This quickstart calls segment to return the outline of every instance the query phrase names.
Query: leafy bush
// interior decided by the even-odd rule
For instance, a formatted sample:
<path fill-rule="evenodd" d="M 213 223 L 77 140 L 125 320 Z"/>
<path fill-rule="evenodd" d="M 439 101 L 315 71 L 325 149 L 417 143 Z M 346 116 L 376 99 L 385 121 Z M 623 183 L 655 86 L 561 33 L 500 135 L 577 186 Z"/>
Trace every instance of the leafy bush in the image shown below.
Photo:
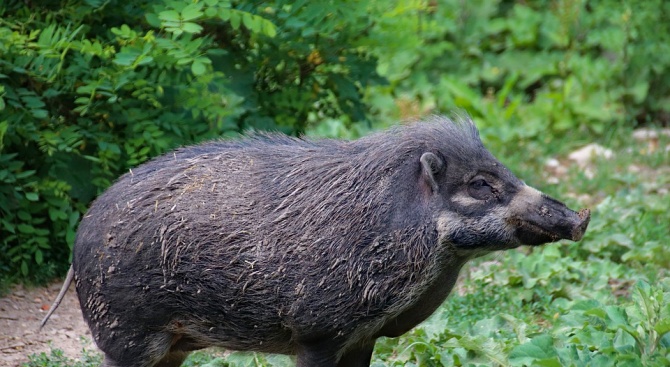
<path fill-rule="evenodd" d="M 384 82 L 375 71 L 376 57 L 356 46 L 370 24 L 364 4 L 337 3 L 327 8 L 308 2 L 276 1 L 255 5 L 222 0 L 104 1 L 27 2 L 6 0 L 0 6 L 0 135 L 0 271 L 28 276 L 53 276 L 56 270 L 63 272 L 73 242 L 76 224 L 90 201 L 120 174 L 146 160 L 176 146 L 253 129 L 278 130 L 299 135 L 319 119 L 331 118 L 350 123 L 368 119 L 362 93 L 369 84 Z"/>

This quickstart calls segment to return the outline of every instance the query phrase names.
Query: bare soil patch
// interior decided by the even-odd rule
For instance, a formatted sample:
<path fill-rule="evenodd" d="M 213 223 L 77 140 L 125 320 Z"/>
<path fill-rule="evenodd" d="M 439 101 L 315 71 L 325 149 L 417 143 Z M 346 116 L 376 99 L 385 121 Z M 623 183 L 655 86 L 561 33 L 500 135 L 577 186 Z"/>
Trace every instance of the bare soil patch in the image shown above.
<path fill-rule="evenodd" d="M 29 356 L 43 352 L 49 353 L 52 348 L 62 350 L 65 356 L 72 358 L 79 358 L 82 354 L 83 349 L 91 350 L 96 348 L 91 339 L 90 332 L 82 317 L 74 286 L 71 286 L 61 304 L 44 328 L 40 332 L 39 325 L 60 289 L 62 282 L 55 282 L 47 287 L 28 289 L 22 286 L 15 286 L 10 293 L 4 297 L 0 298 L 0 366 L 19 366 L 29 361 Z"/>

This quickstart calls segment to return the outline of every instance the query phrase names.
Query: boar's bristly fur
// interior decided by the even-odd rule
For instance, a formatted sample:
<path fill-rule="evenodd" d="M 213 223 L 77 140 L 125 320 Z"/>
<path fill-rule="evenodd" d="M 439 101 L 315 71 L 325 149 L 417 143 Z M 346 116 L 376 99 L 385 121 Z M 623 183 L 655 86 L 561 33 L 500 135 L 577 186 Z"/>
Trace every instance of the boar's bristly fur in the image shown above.
<path fill-rule="evenodd" d="M 580 239 L 588 223 L 588 212 L 576 213 L 523 184 L 484 148 L 474 125 L 467 117 L 456 122 L 437 116 L 430 121 L 399 127 L 354 141 L 296 139 L 277 134 L 258 134 L 238 141 L 217 141 L 179 149 L 142 165 L 123 176 L 94 202 L 79 226 L 73 256 L 74 279 L 83 312 L 96 343 L 105 354 L 105 366 L 179 366 L 189 351 L 211 346 L 273 353 L 296 354 L 298 366 L 368 366 L 376 337 L 401 335 L 429 316 L 448 295 L 463 264 L 472 257 L 490 251 L 528 244 L 536 245 L 563 238 Z"/>

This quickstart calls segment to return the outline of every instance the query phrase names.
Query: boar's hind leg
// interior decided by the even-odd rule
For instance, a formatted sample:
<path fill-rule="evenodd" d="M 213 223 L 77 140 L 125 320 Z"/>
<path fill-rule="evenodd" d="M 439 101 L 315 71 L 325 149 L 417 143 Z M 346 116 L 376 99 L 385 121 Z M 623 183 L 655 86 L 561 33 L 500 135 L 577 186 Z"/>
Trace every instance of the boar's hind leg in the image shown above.
<path fill-rule="evenodd" d="M 167 355 L 157 363 L 153 364 L 143 364 L 140 366 L 163 367 L 177 367 L 181 366 L 187 355 L 186 353 L 172 353 Z M 107 357 L 106 356 L 101 366 L 102 367 L 124 367 L 129 366 L 122 363 L 118 363 L 114 361 Z"/>
<path fill-rule="evenodd" d="M 177 367 L 181 365 L 189 353 L 193 349 L 189 343 L 190 339 L 168 332 L 158 332 L 158 333 L 143 335 L 135 339 L 131 339 L 125 340 L 125 345 L 131 344 L 133 347 L 122 347 L 109 343 L 103 345 L 99 345 L 106 355 L 101 367 Z"/>
<path fill-rule="evenodd" d="M 183 352 L 172 352 L 167 355 L 156 364 L 153 366 L 158 367 L 176 367 L 180 366 L 186 358 L 189 353 Z"/>

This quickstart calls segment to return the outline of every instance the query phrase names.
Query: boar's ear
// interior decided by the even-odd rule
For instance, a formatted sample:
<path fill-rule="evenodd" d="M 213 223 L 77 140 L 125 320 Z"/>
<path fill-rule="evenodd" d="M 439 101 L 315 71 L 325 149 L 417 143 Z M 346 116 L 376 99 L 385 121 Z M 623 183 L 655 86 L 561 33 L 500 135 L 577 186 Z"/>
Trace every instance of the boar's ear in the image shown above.
<path fill-rule="evenodd" d="M 431 152 L 427 152 L 422 154 L 420 160 L 422 167 L 422 176 L 426 181 L 427 184 L 431 187 L 433 192 L 438 192 L 438 186 L 436 177 L 439 172 L 443 169 L 444 163 L 438 156 Z"/>

